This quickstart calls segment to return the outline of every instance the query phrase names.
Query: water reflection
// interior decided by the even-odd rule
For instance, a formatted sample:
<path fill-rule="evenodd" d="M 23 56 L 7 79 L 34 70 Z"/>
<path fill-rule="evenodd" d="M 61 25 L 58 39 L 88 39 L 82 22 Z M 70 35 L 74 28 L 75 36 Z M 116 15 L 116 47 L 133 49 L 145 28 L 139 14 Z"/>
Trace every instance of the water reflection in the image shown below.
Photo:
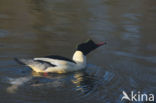
<path fill-rule="evenodd" d="M 43 92 L 45 93 L 49 93 L 50 90 L 58 90 L 58 91 L 70 90 L 76 94 L 77 94 L 78 98 L 86 99 L 87 98 L 96 98 L 97 101 L 101 101 L 101 99 L 105 100 L 105 99 L 107 100 L 105 101 L 114 99 L 114 97 L 108 98 L 108 95 L 110 91 L 115 91 L 117 92 L 113 93 L 114 96 L 120 94 L 121 90 L 121 88 L 123 89 L 124 84 L 122 84 L 123 80 L 119 75 L 113 72 L 107 70 L 111 69 L 109 68 L 102 68 L 92 64 L 88 64 L 86 69 L 84 70 L 79 71 L 71 73 L 63 74 L 51 74 L 51 73 L 46 75 L 42 73 L 30 72 L 32 73 L 28 76 L 16 78 L 9 78 L 8 83 L 10 83 L 10 85 L 7 89 L 7 92 L 10 93 L 17 93 L 20 91 L 27 93 L 32 92 L 32 91 L 35 92 L 39 89 Z M 120 96 L 119 96 L 115 98 L 119 98 L 115 100 L 119 100 L 120 98 Z M 27 88 L 27 91 L 24 91 L 25 88 Z M 135 81 L 131 79 L 131 81 L 132 81 L 134 82 Z M 132 84 L 136 86 L 134 83 Z M 103 71 L 104 69 L 104 73 Z"/>
<path fill-rule="evenodd" d="M 92 90 L 93 92 L 93 90 L 95 87 L 97 81 L 95 75 L 90 75 L 86 72 L 85 71 L 83 72 L 79 72 L 74 74 L 74 79 L 72 81 L 73 84 L 75 84 L 77 92 L 78 91 L 80 91 L 85 94 L 90 93 Z"/>
<path fill-rule="evenodd" d="M 86 94 L 90 92 L 94 89 L 95 86 L 97 81 L 95 76 L 94 75 L 90 75 L 85 71 L 79 71 L 79 72 L 64 74 L 50 74 L 44 75 L 46 74 L 40 73 L 32 72 L 32 75 L 23 77 L 15 78 L 7 78 L 9 84 L 11 84 L 12 85 L 8 87 L 7 90 L 10 93 L 16 93 L 16 92 L 20 86 L 24 85 L 31 86 L 35 87 L 42 86 L 53 88 L 64 87 L 65 83 L 69 82 L 75 86 L 75 90 L 83 93 Z"/>
<path fill-rule="evenodd" d="M 91 64 L 88 64 L 86 69 L 81 71 L 71 73 L 63 74 L 48 74 L 46 75 L 42 73 L 37 73 L 35 72 L 25 73 L 29 71 L 22 72 L 20 73 L 24 73 L 24 75 L 24 76 L 16 78 L 8 77 L 6 77 L 5 81 L 10 84 L 9 85 L 6 89 L 6 90 L 9 94 L 12 93 L 17 94 L 21 91 L 24 95 L 28 93 L 35 93 L 39 90 L 40 90 L 39 94 L 41 95 L 43 93 L 51 95 L 53 95 L 48 93 L 52 90 L 59 91 L 66 91 L 66 89 L 69 91 L 73 92 L 78 95 L 77 96 L 83 100 L 94 98 L 94 100 L 99 101 L 103 100 L 104 102 L 111 101 L 116 102 L 120 101 L 120 100 L 122 96 L 122 91 L 131 91 L 131 87 L 133 90 L 137 91 L 140 86 L 134 78 L 130 77 L 125 74 L 119 75 L 117 72 L 111 71 L 110 72 L 111 68 L 106 67 L 108 68 L 99 67 L 95 65 Z M 36 94 L 34 94 L 34 97 L 36 97 Z"/>
<path fill-rule="evenodd" d="M 7 89 L 6 89 L 8 93 L 15 93 L 21 85 L 22 85 L 26 82 L 27 82 L 32 79 L 32 76 L 26 76 L 26 77 L 12 78 L 7 78 L 9 84 L 10 82 L 11 86 L 7 87 Z"/>

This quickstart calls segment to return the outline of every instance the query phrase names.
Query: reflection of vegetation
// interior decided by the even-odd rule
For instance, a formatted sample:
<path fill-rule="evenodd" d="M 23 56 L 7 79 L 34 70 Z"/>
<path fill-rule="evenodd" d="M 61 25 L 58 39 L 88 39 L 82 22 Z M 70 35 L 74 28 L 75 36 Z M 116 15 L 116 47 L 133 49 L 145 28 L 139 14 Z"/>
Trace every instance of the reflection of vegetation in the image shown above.
<path fill-rule="evenodd" d="M 39 45 L 45 45 L 43 46 L 49 45 L 45 43 L 48 39 L 49 41 L 53 39 L 57 40 L 56 39 L 58 38 L 62 40 L 62 38 L 65 39 L 70 40 L 68 39 L 69 37 L 71 41 L 75 42 L 75 40 L 77 41 L 77 36 L 80 38 L 84 39 L 89 38 L 84 36 L 87 36 L 83 34 L 87 34 L 87 30 L 86 26 L 88 25 L 88 19 L 90 16 L 90 14 L 87 7 L 88 7 L 88 3 L 87 5 L 86 2 L 82 1 L 67 1 L 69 2 L 64 1 L 60 1 L 44 0 L 30 0 L 27 2 L 29 5 L 29 10 L 30 14 L 34 17 L 34 21 L 32 23 L 33 28 L 39 37 L 39 43 L 41 42 L 41 44 Z M 46 38 L 47 36 L 47 40 L 45 41 L 40 39 Z M 74 41 L 73 38 L 75 38 L 75 39 Z M 79 35 L 76 35 L 77 33 Z M 73 35 L 74 33 L 75 35 Z M 42 42 L 40 41 L 44 41 Z M 53 38 L 54 37 L 56 38 Z"/>
<path fill-rule="evenodd" d="M 31 4 L 35 4 L 37 6 L 32 6 L 31 9 L 32 9 L 39 12 L 42 11 L 43 8 L 41 7 L 45 7 L 42 5 L 46 2 L 43 0 L 29 0 L 30 5 Z"/>

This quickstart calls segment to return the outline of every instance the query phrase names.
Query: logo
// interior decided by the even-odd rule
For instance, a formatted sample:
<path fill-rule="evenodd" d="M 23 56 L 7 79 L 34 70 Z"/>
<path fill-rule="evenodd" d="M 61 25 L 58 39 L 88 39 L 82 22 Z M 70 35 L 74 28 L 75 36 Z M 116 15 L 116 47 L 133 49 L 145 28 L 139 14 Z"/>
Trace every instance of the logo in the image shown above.
<path fill-rule="evenodd" d="M 142 101 L 146 102 L 144 101 L 154 101 L 154 94 L 150 94 L 142 93 L 139 91 L 136 93 L 133 91 L 132 90 L 129 96 L 124 90 L 123 93 L 122 91 L 123 97 L 122 96 L 121 101 L 126 100 L 130 101 L 134 101 L 138 102 Z"/>

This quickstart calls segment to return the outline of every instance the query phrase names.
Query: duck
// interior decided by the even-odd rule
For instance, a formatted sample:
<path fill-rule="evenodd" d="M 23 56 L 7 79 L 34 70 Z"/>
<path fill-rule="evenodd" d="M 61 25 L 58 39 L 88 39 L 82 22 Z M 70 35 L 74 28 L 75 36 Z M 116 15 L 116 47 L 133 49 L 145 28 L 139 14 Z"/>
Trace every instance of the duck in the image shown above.
<path fill-rule="evenodd" d="M 86 57 L 90 52 L 103 45 L 107 43 L 105 42 L 96 43 L 91 39 L 86 42 L 82 43 L 77 46 L 76 50 L 73 55 L 72 59 L 67 58 L 62 56 L 55 55 L 51 55 L 43 57 L 37 57 L 29 59 L 23 58 L 15 58 L 15 61 L 19 63 L 20 64 L 25 65 L 29 67 L 34 71 L 40 73 L 65 73 L 72 72 L 84 69 L 85 68 L 87 64 L 87 60 Z"/>

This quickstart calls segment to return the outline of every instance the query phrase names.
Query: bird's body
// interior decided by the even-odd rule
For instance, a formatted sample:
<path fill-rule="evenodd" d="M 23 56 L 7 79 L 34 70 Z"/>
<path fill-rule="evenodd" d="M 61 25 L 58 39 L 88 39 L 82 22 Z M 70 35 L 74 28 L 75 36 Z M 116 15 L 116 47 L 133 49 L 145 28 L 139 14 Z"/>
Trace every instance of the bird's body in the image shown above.
<path fill-rule="evenodd" d="M 60 73 L 64 73 L 71 72 L 83 69 L 84 67 L 85 69 L 86 63 L 86 58 L 81 51 L 76 51 L 73 56 L 73 60 L 71 60 L 65 57 L 59 56 L 55 56 L 57 55 L 51 56 L 41 57 L 30 59 L 21 59 L 15 60 L 21 62 L 26 65 L 30 67 L 33 71 L 40 72 L 45 72 Z"/>
<path fill-rule="evenodd" d="M 22 64 L 26 65 L 31 68 L 33 68 L 31 69 L 36 72 L 49 73 L 47 72 L 56 73 L 64 73 L 76 71 L 80 70 L 86 67 L 86 54 L 87 54 L 92 50 L 96 48 L 94 46 L 98 46 L 94 44 L 95 43 L 91 41 L 84 44 L 81 44 L 75 52 L 73 56 L 72 60 L 65 57 L 53 55 L 52 56 L 40 57 L 35 58 L 31 59 L 14 59 L 18 62 Z M 89 49 L 91 50 L 85 49 L 87 48 L 85 47 L 89 45 L 92 44 L 91 46 L 93 46 L 93 47 Z M 87 45 L 85 46 L 83 45 Z"/>

